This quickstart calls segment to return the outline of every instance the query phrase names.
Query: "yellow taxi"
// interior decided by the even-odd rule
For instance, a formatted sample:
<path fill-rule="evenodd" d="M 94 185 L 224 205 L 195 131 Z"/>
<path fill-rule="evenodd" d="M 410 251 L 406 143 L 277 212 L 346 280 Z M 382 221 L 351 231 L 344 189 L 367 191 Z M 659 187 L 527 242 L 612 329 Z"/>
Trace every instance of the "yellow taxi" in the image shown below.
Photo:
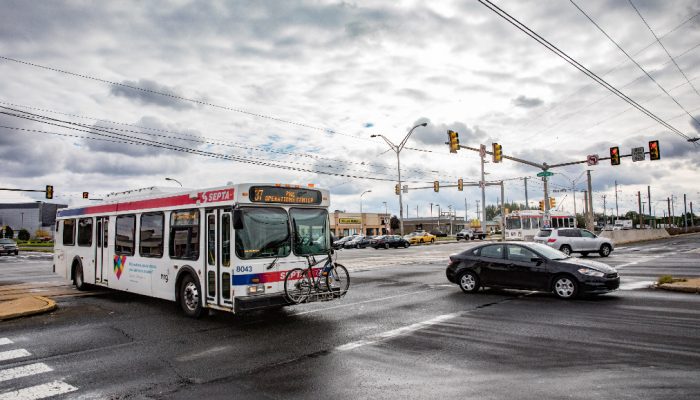
<path fill-rule="evenodd" d="M 436 236 L 431 234 L 427 232 L 414 232 L 404 237 L 408 242 L 413 245 L 417 244 L 426 243 L 434 243 L 436 239 Z"/>

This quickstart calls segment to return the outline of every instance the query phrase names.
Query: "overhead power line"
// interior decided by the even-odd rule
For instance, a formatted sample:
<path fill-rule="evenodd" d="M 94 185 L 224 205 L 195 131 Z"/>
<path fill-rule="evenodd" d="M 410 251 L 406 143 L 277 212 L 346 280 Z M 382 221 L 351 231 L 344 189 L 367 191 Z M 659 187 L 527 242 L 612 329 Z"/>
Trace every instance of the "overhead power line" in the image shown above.
<path fill-rule="evenodd" d="M 662 48 L 676 67 L 681 75 L 683 76 L 686 81 L 693 89 L 698 96 L 700 96 L 700 92 L 698 92 L 697 88 L 693 85 L 684 72 L 680 67 L 674 58 L 670 53 L 657 35 L 647 22 L 638 9 L 631 0 L 628 0 L 629 3 L 643 22 L 654 37 L 656 41 Z"/>
<path fill-rule="evenodd" d="M 700 123 L 682 104 L 673 96 L 654 78 L 628 53 L 623 49 L 617 41 L 616 41 L 580 7 L 576 3 L 574 0 L 569 0 L 591 23 L 602 33 L 631 61 L 653 82 L 672 100 L 691 118 L 700 126 Z"/>
<path fill-rule="evenodd" d="M 488 0 L 479 0 L 479 2 L 507 21 L 555 54 L 604 87 L 612 92 L 624 101 L 632 105 L 640 111 L 660 124 L 679 136 L 686 140 L 690 138 L 647 109 L 636 102 L 628 96 L 578 62 L 515 18 Z"/>

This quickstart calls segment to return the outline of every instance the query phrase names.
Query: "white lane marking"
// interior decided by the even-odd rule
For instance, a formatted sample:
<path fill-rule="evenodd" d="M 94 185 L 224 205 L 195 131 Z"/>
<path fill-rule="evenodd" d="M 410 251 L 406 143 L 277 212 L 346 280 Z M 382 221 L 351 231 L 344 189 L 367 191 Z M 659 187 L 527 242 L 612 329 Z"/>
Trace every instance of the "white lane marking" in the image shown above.
<path fill-rule="evenodd" d="M 14 343 L 13 342 L 13 341 L 7 338 L 0 338 L 0 345 L 5 345 Z"/>
<path fill-rule="evenodd" d="M 403 327 L 381 333 L 375 336 L 375 339 L 365 339 L 349 343 L 336 347 L 335 350 L 340 351 L 346 351 L 358 348 L 363 346 L 373 344 L 388 339 L 416 331 L 434 325 L 438 324 L 461 315 L 461 313 L 453 313 L 439 316 L 426 321 L 416 323 Z"/>
<path fill-rule="evenodd" d="M 61 381 L 54 381 L 49 383 L 25 388 L 10 392 L 0 394 L 0 400 L 30 400 L 41 399 L 71 392 L 78 390 L 78 388 Z"/>
<path fill-rule="evenodd" d="M 47 372 L 53 371 L 53 369 L 47 365 L 43 363 L 36 363 L 32 364 L 3 370 L 0 370 L 0 382 L 2 382 L 14 379 L 33 375 L 42 373 Z"/>
<path fill-rule="evenodd" d="M 32 355 L 27 350 L 23 349 L 19 349 L 15 350 L 9 350 L 11 351 L 0 352 L 0 361 L 4 361 L 13 359 L 17 358 L 26 357 Z"/>
<path fill-rule="evenodd" d="M 652 281 L 641 281 L 639 282 L 632 282 L 628 283 L 620 284 L 619 289 L 622 290 L 633 290 L 647 288 L 648 288 L 655 283 Z"/>
<path fill-rule="evenodd" d="M 290 314 L 290 316 L 307 314 L 312 313 L 321 312 L 338 308 L 351 307 L 356 305 L 369 303 L 387 300 L 402 297 L 415 295 L 416 294 L 428 292 L 436 290 L 437 289 L 430 289 L 426 290 L 418 291 L 380 298 L 362 301 L 348 304 L 344 304 L 325 308 L 314 310 L 306 311 Z M 447 286 L 452 286 L 451 284 Z"/>

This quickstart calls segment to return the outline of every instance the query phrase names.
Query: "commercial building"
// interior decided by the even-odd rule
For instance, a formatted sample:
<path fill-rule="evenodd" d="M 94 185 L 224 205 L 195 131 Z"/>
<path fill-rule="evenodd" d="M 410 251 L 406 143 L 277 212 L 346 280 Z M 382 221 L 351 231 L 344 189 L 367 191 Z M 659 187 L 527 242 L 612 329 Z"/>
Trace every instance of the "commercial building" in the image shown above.
<path fill-rule="evenodd" d="M 355 234 L 362 234 L 371 236 L 385 234 L 389 233 L 390 229 L 389 222 L 392 215 L 381 213 L 348 213 L 337 210 L 329 215 L 331 230 L 337 238 Z"/>
<path fill-rule="evenodd" d="M 66 208 L 68 205 L 48 203 L 40 201 L 29 203 L 12 203 L 0 204 L 0 227 L 9 226 L 14 231 L 15 235 L 22 229 L 27 230 L 33 238 L 39 229 L 46 231 L 53 239 L 54 231 L 53 227 L 55 223 L 57 209 Z"/>

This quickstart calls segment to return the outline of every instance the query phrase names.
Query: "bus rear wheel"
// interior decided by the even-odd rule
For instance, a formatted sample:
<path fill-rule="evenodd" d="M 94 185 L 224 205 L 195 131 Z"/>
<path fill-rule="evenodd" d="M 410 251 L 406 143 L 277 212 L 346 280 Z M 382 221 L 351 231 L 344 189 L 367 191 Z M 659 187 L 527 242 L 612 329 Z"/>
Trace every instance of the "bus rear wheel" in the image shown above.
<path fill-rule="evenodd" d="M 201 290 L 199 283 L 188 273 L 182 280 L 179 289 L 179 298 L 181 307 L 186 316 L 193 318 L 200 318 L 203 313 Z"/>

